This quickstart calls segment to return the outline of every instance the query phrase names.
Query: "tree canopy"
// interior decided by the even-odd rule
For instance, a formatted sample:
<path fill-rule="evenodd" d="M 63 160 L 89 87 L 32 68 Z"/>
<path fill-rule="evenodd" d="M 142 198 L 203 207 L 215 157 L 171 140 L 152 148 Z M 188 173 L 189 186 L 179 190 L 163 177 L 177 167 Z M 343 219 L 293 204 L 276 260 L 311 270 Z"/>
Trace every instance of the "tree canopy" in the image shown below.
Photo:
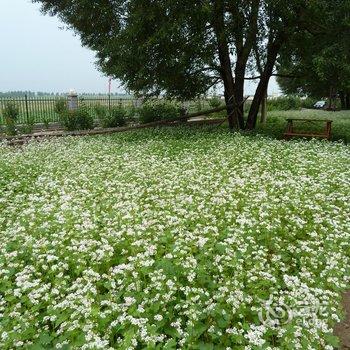
<path fill-rule="evenodd" d="M 270 78 L 274 73 L 276 61 L 280 53 L 289 41 L 306 33 L 310 23 L 309 19 L 319 15 L 320 8 L 313 1 L 303 0 L 240 0 L 236 1 L 220 0 L 162 0 L 158 1 L 146 0 L 103 0 L 96 2 L 85 0 L 32 0 L 42 4 L 42 10 L 52 15 L 56 15 L 80 36 L 82 43 L 96 52 L 99 66 L 104 73 L 120 80 L 128 90 L 144 95 L 157 95 L 161 94 L 182 99 L 189 99 L 205 93 L 211 87 L 221 83 L 224 89 L 230 128 L 254 128 L 261 103 L 265 95 Z M 247 119 L 244 118 L 243 110 L 245 81 L 249 76 L 258 74 L 259 83 Z"/>
<path fill-rule="evenodd" d="M 278 79 L 279 84 L 284 92 L 310 96 L 321 98 L 339 94 L 342 100 L 343 108 L 350 108 L 350 3 L 346 1 L 338 0 L 330 2 L 321 2 L 317 3 L 318 16 L 310 31 L 294 37 L 294 40 L 289 41 L 281 52 L 279 60 L 278 71 L 282 77 Z"/>

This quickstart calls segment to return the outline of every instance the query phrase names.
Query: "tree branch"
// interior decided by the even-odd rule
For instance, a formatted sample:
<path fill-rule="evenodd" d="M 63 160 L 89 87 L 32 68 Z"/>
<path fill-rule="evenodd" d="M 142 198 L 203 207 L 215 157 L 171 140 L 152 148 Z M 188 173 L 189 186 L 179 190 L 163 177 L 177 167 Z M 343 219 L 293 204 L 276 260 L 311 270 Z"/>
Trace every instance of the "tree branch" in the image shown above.
<path fill-rule="evenodd" d="M 284 74 L 272 74 L 271 76 L 279 77 L 284 78 L 291 78 L 289 79 L 297 78 L 301 78 L 301 76 L 292 75 Z M 263 77 L 261 76 L 257 76 L 255 77 L 245 77 L 245 80 L 255 80 L 260 79 Z"/>

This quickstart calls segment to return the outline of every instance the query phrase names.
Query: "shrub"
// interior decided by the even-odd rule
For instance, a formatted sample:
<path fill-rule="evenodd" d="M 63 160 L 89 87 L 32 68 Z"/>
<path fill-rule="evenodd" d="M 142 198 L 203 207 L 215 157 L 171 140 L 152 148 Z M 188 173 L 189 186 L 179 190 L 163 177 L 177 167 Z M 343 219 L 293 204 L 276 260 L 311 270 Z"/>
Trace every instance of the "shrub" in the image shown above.
<path fill-rule="evenodd" d="M 55 102 L 55 104 L 54 111 L 59 115 L 63 114 L 68 111 L 67 101 L 65 99 L 61 98 Z"/>
<path fill-rule="evenodd" d="M 319 100 L 311 97 L 308 97 L 308 98 L 301 100 L 302 109 L 303 108 L 311 109 L 314 108 L 314 104 Z"/>
<path fill-rule="evenodd" d="M 104 106 L 100 105 L 102 104 L 97 104 L 94 108 L 95 113 L 97 117 L 100 122 L 101 123 L 103 119 L 105 119 L 108 113 L 108 108 Z"/>
<path fill-rule="evenodd" d="M 31 134 L 33 132 L 35 123 L 35 119 L 33 117 L 29 117 L 24 124 L 20 126 L 20 132 L 23 134 Z"/>
<path fill-rule="evenodd" d="M 94 128 L 94 120 L 92 116 L 90 114 L 88 109 L 84 106 L 81 107 L 74 111 L 74 113 L 76 116 L 77 124 L 78 128 L 83 130 L 92 129 Z"/>
<path fill-rule="evenodd" d="M 74 111 L 70 111 L 66 110 L 66 111 L 60 113 L 59 116 L 61 125 L 67 130 L 69 131 L 73 131 L 78 129 L 77 113 Z"/>
<path fill-rule="evenodd" d="M 76 110 L 71 111 L 67 110 L 61 113 L 60 116 L 60 121 L 63 126 L 66 130 L 71 131 L 78 130 L 93 129 L 94 125 L 94 121 L 88 110 L 84 107 L 81 107 Z"/>
<path fill-rule="evenodd" d="M 5 132 L 9 135 L 14 135 L 17 133 L 16 126 L 16 122 L 18 118 L 19 114 L 19 109 L 17 105 L 13 102 L 11 101 L 7 101 L 9 102 L 6 102 L 4 107 L 3 110 L 3 114 L 5 125 Z"/>
<path fill-rule="evenodd" d="M 202 111 L 203 107 L 201 99 L 197 99 L 199 100 L 195 101 L 195 107 L 196 111 Z"/>
<path fill-rule="evenodd" d="M 113 107 L 109 112 L 108 108 L 100 105 L 95 106 L 95 112 L 99 120 L 101 126 L 105 128 L 124 126 L 126 123 L 127 114 L 127 110 L 123 107 L 121 106 Z"/>
<path fill-rule="evenodd" d="M 45 129 L 49 129 L 50 123 L 50 119 L 48 117 L 44 117 L 42 120 L 43 124 L 45 128 Z"/>
<path fill-rule="evenodd" d="M 171 102 L 167 101 L 149 101 L 144 104 L 139 110 L 140 120 L 141 123 L 149 123 L 157 121 L 174 119 L 179 117 L 180 109 L 177 105 Z"/>
<path fill-rule="evenodd" d="M 133 106 L 129 106 L 125 107 L 126 115 L 126 119 L 129 121 L 137 121 L 138 117 L 137 119 L 138 110 L 135 106 L 131 105 Z"/>
<path fill-rule="evenodd" d="M 217 97 L 213 97 L 207 102 L 209 102 L 209 106 L 212 108 L 218 108 L 223 105 L 223 103 L 221 99 Z"/>
<path fill-rule="evenodd" d="M 279 111 L 288 110 L 297 110 L 301 108 L 302 106 L 302 101 L 300 97 L 292 96 L 287 96 L 283 97 L 279 97 L 275 99 L 269 99 L 267 104 L 269 112 L 270 111 L 279 110 Z"/>
<path fill-rule="evenodd" d="M 117 107 L 115 107 L 111 109 L 110 114 L 110 127 L 124 126 L 126 123 L 126 121 L 127 111 L 121 106 Z"/>

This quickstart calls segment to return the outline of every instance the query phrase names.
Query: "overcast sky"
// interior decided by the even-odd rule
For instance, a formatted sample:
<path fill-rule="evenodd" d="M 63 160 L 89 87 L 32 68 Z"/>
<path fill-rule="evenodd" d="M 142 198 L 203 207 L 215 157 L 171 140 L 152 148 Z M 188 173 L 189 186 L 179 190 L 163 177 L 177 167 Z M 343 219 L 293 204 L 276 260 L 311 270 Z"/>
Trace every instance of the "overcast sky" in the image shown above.
<path fill-rule="evenodd" d="M 74 89 L 78 92 L 99 92 L 103 93 L 108 91 L 108 79 L 101 74 L 94 64 L 95 60 L 93 52 L 81 46 L 79 38 L 70 31 L 60 29 L 62 25 L 57 18 L 42 15 L 39 10 L 39 5 L 32 3 L 28 0 L 1 0 L 0 23 L 0 91 L 28 90 L 35 91 L 62 92 Z M 252 94 L 254 90 L 254 85 L 248 82 L 245 94 Z M 112 85 L 112 92 L 124 92 L 115 81 Z M 270 85 L 270 94 L 278 91 L 277 84 L 273 81 Z"/>

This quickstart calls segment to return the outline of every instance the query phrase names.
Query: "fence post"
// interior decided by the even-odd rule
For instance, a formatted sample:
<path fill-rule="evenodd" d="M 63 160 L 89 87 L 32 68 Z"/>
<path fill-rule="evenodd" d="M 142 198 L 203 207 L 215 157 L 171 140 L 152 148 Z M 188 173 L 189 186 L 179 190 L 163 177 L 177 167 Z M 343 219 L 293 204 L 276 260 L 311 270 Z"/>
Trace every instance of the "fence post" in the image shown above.
<path fill-rule="evenodd" d="M 70 90 L 67 100 L 68 100 L 68 108 L 70 111 L 78 109 L 78 95 L 74 90 Z"/>
<path fill-rule="evenodd" d="M 25 96 L 25 105 L 26 115 L 27 123 L 29 123 L 29 117 L 28 102 L 28 97 L 26 93 Z"/>

